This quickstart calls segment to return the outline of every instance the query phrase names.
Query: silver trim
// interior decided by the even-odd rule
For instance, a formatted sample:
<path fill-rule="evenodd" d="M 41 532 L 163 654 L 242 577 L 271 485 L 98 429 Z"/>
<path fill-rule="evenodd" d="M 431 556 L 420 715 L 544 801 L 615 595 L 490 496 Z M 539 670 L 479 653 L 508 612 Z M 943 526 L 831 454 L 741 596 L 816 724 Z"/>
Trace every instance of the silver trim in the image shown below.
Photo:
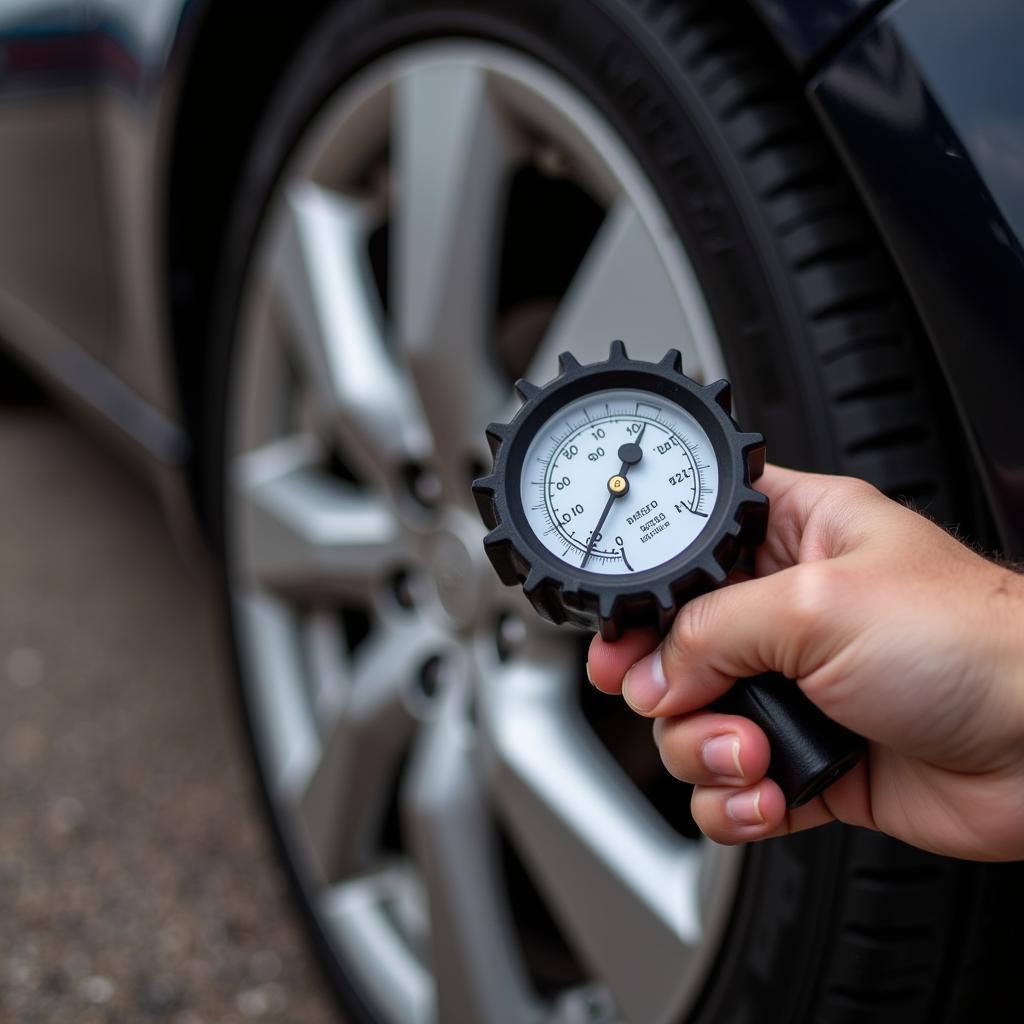
<path fill-rule="evenodd" d="M 127 385 L 115 374 L 62 332 L 9 293 L 0 291 L 0 334 L 3 344 L 18 358 L 43 375 L 46 382 L 55 385 L 93 412 L 101 416 L 130 443 L 167 467 L 181 468 L 187 460 L 191 447 L 186 433 Z"/>

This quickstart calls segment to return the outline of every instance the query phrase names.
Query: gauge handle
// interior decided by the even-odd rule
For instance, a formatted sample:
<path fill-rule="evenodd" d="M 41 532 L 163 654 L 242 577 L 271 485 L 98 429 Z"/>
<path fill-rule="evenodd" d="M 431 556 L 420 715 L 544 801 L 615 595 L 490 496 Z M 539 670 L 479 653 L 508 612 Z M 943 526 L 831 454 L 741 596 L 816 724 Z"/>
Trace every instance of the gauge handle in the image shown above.
<path fill-rule="evenodd" d="M 817 796 L 858 762 L 865 750 L 865 741 L 859 736 L 830 719 L 805 696 L 794 681 L 777 674 L 770 673 L 747 679 L 741 679 L 723 696 L 710 705 L 713 710 L 750 718 L 766 733 L 770 743 L 771 757 L 767 775 L 780 786 L 789 808 L 799 807 Z"/>

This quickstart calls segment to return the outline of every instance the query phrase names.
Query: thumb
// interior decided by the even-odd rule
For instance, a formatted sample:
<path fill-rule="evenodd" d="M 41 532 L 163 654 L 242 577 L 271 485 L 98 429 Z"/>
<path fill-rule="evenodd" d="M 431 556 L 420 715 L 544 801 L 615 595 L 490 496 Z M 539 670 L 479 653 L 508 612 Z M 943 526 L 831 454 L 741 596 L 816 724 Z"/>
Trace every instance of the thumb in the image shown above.
<path fill-rule="evenodd" d="M 762 578 L 741 582 L 699 597 L 682 608 L 661 645 L 627 671 L 623 684 L 623 696 L 635 712 L 652 717 L 675 716 L 702 708 L 726 692 L 736 680 L 772 671 L 797 679 L 816 670 L 830 658 L 839 641 L 832 624 L 831 610 L 839 590 L 834 562 L 824 561 L 797 565 Z"/>

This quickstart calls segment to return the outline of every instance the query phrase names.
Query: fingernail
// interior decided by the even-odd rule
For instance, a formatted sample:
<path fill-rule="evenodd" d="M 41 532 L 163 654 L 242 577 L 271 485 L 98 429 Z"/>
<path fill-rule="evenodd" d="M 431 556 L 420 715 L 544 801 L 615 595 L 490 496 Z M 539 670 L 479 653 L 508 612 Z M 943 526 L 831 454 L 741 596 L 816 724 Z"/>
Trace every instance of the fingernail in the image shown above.
<path fill-rule="evenodd" d="M 765 823 L 759 807 L 761 792 L 758 788 L 734 794 L 727 799 L 725 806 L 726 813 L 731 820 L 741 825 L 755 825 Z"/>
<path fill-rule="evenodd" d="M 585 670 L 587 679 L 591 686 L 596 686 L 592 677 L 588 661 L 585 665 Z"/>
<path fill-rule="evenodd" d="M 641 712 L 648 712 L 656 706 L 667 691 L 667 683 L 662 662 L 660 647 L 635 664 L 627 673 L 623 681 L 623 695 L 627 703 L 635 710 Z"/>
<path fill-rule="evenodd" d="M 718 776 L 734 778 L 743 778 L 743 773 L 740 761 L 740 742 L 737 736 L 730 734 L 713 737 L 706 741 L 701 748 L 701 756 L 706 767 L 714 774 Z"/>

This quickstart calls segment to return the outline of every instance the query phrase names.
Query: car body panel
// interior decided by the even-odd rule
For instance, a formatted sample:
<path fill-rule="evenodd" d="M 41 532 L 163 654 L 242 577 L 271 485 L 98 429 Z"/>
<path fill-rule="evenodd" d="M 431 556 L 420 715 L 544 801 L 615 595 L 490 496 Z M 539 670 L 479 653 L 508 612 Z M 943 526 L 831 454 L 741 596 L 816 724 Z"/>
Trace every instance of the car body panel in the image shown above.
<path fill-rule="evenodd" d="M 1014 420 L 1024 385 L 1024 205 L 1024 92 L 1020 87 L 1019 54 L 1024 51 L 1024 18 L 1014 0 L 979 0 L 967 6 L 953 0 L 909 0 L 889 9 L 810 83 L 810 93 L 896 261 L 935 350 L 973 450 L 1004 550 L 1016 556 L 1024 555 L 1024 445 Z"/>
<path fill-rule="evenodd" d="M 0 5 L 0 151 L 7 156 L 0 164 L 0 336 L 55 381 L 120 428 L 119 432 L 163 465 L 178 465 L 187 457 L 187 439 L 180 428 L 167 325 L 162 223 L 167 117 L 176 91 L 168 69 L 189 5 L 178 0 L 104 0 L 100 3 L 43 4 L 32 0 L 4 0 Z"/>
<path fill-rule="evenodd" d="M 803 68 L 812 63 L 838 39 L 850 31 L 852 26 L 862 22 L 886 4 L 890 0 L 750 0 L 784 52 L 795 66 Z"/>
<path fill-rule="evenodd" d="M 4 293 L 34 311 L 45 311 L 55 325 L 100 359 L 111 335 L 108 313 L 111 276 L 107 262 L 101 195 L 103 190 L 92 122 L 92 97 L 83 85 L 89 60 L 88 42 L 78 18 L 70 10 L 30 25 L 19 23 L 0 33 L 3 73 L 0 77 L 0 150 L 8 156 L 0 164 L 0 234 L 16 244 L 0 245 L 0 277 Z"/>

